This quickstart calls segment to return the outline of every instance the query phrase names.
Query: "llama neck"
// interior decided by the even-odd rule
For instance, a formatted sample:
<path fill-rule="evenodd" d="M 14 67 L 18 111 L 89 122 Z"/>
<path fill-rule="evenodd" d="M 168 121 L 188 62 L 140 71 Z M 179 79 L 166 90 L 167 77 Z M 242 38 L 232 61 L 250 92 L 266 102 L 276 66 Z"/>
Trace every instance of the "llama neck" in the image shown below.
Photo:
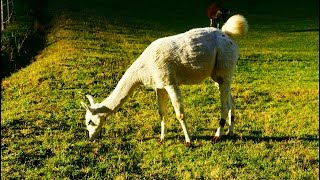
<path fill-rule="evenodd" d="M 133 65 L 129 67 L 129 68 L 122 77 L 113 91 L 108 98 L 105 99 L 101 104 L 105 106 L 112 111 L 110 113 L 114 113 L 117 109 L 121 107 L 121 106 L 133 92 L 141 83 L 139 76 L 139 68 L 136 67 L 135 62 Z"/>

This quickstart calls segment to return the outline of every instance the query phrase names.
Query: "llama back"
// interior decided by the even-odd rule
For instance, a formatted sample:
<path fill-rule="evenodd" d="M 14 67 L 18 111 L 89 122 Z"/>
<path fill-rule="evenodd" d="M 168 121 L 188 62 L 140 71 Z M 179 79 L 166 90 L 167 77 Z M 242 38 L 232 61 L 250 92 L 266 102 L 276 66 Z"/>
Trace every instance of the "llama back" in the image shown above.
<path fill-rule="evenodd" d="M 142 54 L 140 58 L 148 67 L 151 70 L 156 82 L 160 82 L 161 86 L 164 86 L 168 84 L 193 84 L 198 83 L 211 74 L 215 64 L 216 51 L 217 45 L 218 47 L 217 40 L 218 34 L 223 34 L 223 32 L 214 28 L 197 28 L 180 34 L 159 39 L 153 42 Z"/>

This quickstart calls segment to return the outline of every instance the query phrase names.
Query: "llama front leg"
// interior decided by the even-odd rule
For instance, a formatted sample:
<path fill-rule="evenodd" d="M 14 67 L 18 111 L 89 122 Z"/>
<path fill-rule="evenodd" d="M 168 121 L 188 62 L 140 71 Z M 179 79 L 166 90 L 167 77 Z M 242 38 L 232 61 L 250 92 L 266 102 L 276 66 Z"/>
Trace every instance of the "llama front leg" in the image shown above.
<path fill-rule="evenodd" d="M 225 125 L 226 120 L 228 117 L 229 112 L 230 114 L 234 113 L 232 109 L 232 102 L 230 90 L 230 83 L 223 82 L 225 83 L 220 84 L 219 88 L 220 92 L 221 110 L 221 117 L 219 121 L 219 126 L 217 130 L 213 139 L 215 142 L 219 141 L 223 133 L 223 129 Z M 229 130 L 233 131 L 233 123 L 231 123 L 231 118 L 228 123 L 229 123 Z M 232 129 L 231 127 L 232 125 Z"/>
<path fill-rule="evenodd" d="M 176 117 L 179 121 L 182 127 L 184 133 L 186 145 L 189 146 L 191 145 L 191 141 L 190 140 L 188 131 L 186 123 L 184 119 L 184 111 L 182 102 L 181 97 L 180 91 L 178 87 L 174 85 L 170 85 L 165 87 L 166 91 L 167 91 L 170 98 L 176 114 Z"/>
<path fill-rule="evenodd" d="M 165 123 L 167 119 L 167 106 L 166 104 L 168 99 L 168 95 L 165 89 L 157 89 L 156 91 L 158 100 L 159 112 L 161 119 L 161 130 L 160 141 L 161 143 L 164 139 L 165 135 Z"/>

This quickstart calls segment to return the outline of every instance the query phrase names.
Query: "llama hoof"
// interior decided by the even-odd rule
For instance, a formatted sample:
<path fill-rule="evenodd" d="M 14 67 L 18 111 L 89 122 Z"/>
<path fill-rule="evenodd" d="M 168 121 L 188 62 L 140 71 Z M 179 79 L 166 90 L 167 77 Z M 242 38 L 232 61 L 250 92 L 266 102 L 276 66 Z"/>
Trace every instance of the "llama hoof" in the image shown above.
<path fill-rule="evenodd" d="M 158 142 L 159 145 L 162 145 L 163 144 L 163 140 L 161 138 Z"/>
<path fill-rule="evenodd" d="M 220 141 L 220 137 L 216 136 L 215 135 L 212 139 L 213 142 L 216 143 Z"/>
<path fill-rule="evenodd" d="M 185 143 L 186 147 L 192 148 L 193 147 L 191 143 L 189 142 L 187 142 Z"/>

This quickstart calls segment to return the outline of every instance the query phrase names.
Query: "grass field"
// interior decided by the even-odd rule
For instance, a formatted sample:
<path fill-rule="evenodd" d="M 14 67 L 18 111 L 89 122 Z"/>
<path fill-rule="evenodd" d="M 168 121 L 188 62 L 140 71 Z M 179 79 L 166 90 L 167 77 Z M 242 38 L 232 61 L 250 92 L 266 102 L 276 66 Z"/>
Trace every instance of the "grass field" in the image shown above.
<path fill-rule="evenodd" d="M 197 85 L 181 87 L 188 124 L 195 148 L 185 148 L 183 132 L 171 108 L 166 137 L 164 144 L 158 144 L 160 133 L 160 118 L 157 112 L 157 105 L 155 93 L 149 89 L 139 88 L 117 113 L 110 117 L 101 136 L 93 142 L 88 141 L 84 122 L 85 111 L 80 106 L 80 101 L 87 101 L 84 94 L 91 94 L 100 102 L 109 95 L 125 71 L 150 43 L 158 38 L 184 32 L 192 28 L 208 26 L 209 22 L 206 16 L 205 11 L 210 1 L 154 1 L 120 1 L 102 0 L 80 1 L 72 0 L 67 1 L 57 0 L 48 2 L 48 13 L 51 18 L 45 46 L 28 66 L 3 79 L 1 85 L 1 179 L 318 179 L 319 169 L 319 21 L 319 1 L 268 1 L 246 0 L 227 1 L 224 5 L 247 17 L 250 26 L 248 35 L 236 40 L 240 48 L 240 57 L 233 81 L 232 91 L 236 104 L 235 138 L 223 138 L 221 142 L 212 145 L 211 138 L 218 126 L 219 110 L 219 93 L 212 80 L 208 79 Z"/>

